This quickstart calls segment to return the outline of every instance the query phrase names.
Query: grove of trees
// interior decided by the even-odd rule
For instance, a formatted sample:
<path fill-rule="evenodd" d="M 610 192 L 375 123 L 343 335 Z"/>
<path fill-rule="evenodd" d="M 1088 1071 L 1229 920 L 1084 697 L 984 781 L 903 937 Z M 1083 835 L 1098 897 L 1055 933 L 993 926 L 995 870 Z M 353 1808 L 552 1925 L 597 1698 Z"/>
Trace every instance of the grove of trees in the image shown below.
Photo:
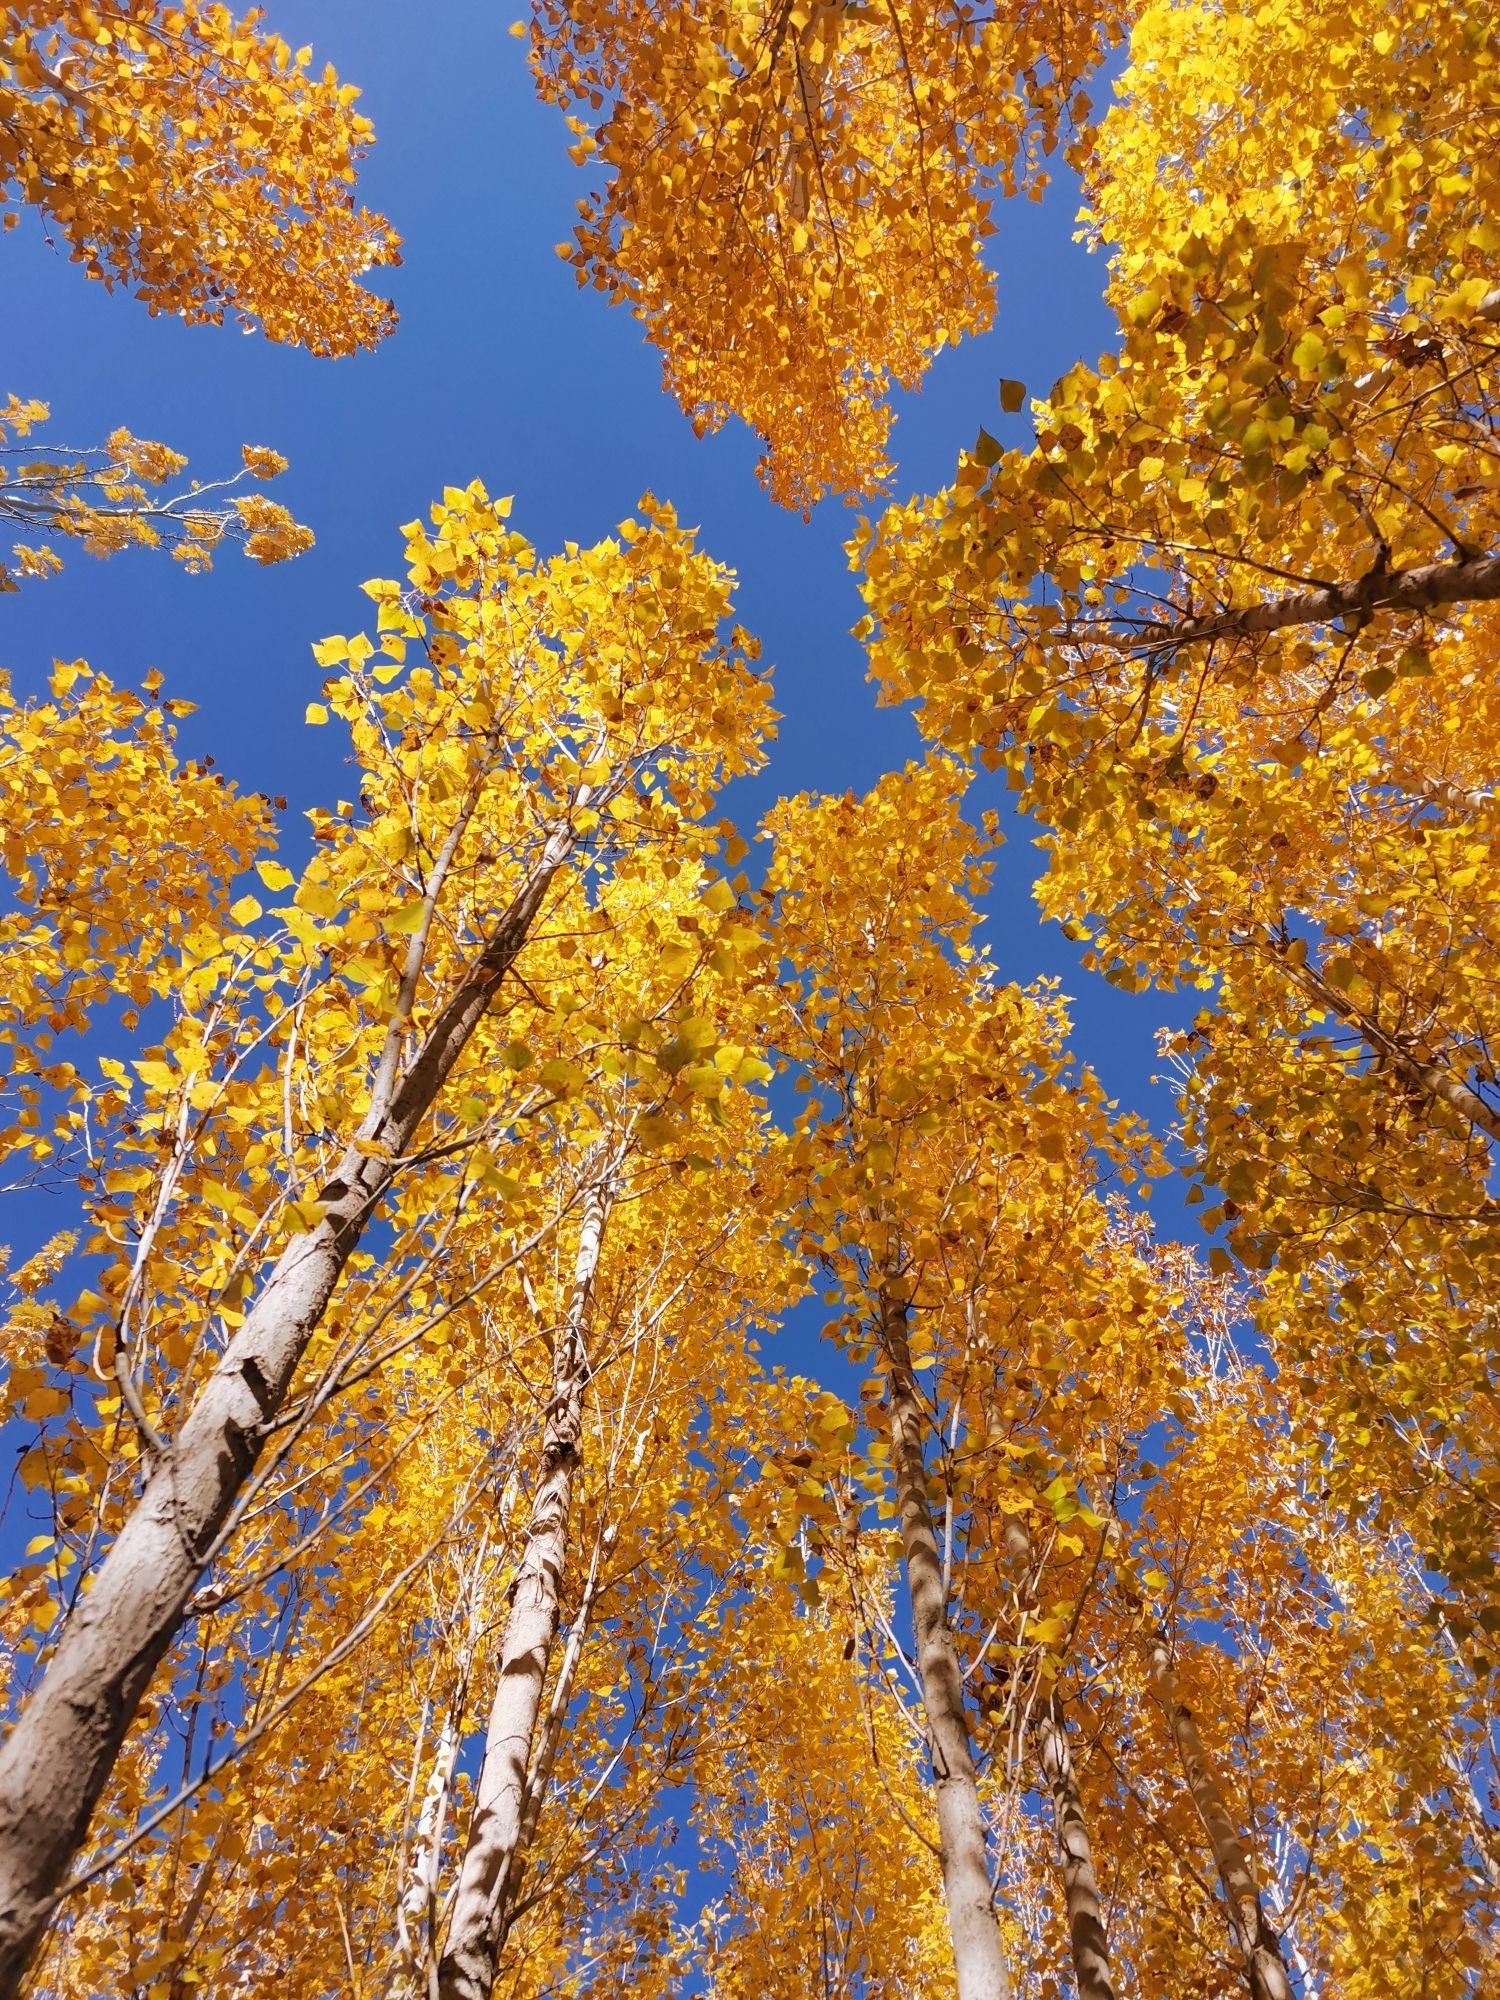
<path fill-rule="evenodd" d="M 748 842 L 723 814 L 723 787 L 765 765 L 778 716 L 729 568 L 656 496 L 597 545 L 537 550 L 481 483 L 448 487 L 368 594 L 368 631 L 315 643 L 324 685 L 305 718 L 347 738 L 349 796 L 323 801 L 306 867 L 288 867 L 272 802 L 178 752 L 179 702 L 74 661 L 34 700 L 0 687 L 0 1138 L 9 1189 L 46 1186 L 57 1226 L 1 1269 L 4 1435 L 33 1535 L 0 1587 L 0 1999 L 502 2000 L 704 1994 L 719 2000 L 1477 2000 L 1500 1987 L 1500 16 L 1472 0 L 1116 0 L 534 0 L 527 56 L 581 172 L 576 276 L 634 314 L 698 433 L 739 418 L 760 436 L 765 488 L 794 514 L 842 497 L 879 698 L 911 705 L 926 748 L 865 793 L 783 797 Z M 254 15 L 198 0 L 20 0 L 0 5 L 0 210 L 32 210 L 121 310 L 227 323 L 340 363 L 395 328 L 374 284 L 400 239 L 356 192 L 372 133 L 351 87 Z M 1009 304 L 984 255 L 997 202 L 1039 193 L 1056 156 L 1081 178 L 1116 342 L 1042 393 L 1000 385 L 1033 441 L 1008 450 L 982 427 L 942 492 L 893 500 L 890 396 Z M 269 444 L 197 485 L 177 452 L 119 429 L 87 452 L 38 442 L 49 412 L 18 383 L 0 414 L 0 591 L 66 592 L 58 548 L 293 559 L 312 535 L 259 489 L 286 465 Z M 1193 994 L 1190 1024 L 1163 1036 L 1178 1120 L 1158 1134 L 1110 1101 L 1055 982 L 1006 979 L 982 923 L 1000 827 L 964 804 L 976 769 L 1002 774 L 1044 859 L 1037 900 L 1118 987 Z M 835 1389 L 777 1363 L 774 1330 L 816 1298 Z M 1179 1175 L 1202 1230 L 1175 1242 L 1151 1203 Z"/>

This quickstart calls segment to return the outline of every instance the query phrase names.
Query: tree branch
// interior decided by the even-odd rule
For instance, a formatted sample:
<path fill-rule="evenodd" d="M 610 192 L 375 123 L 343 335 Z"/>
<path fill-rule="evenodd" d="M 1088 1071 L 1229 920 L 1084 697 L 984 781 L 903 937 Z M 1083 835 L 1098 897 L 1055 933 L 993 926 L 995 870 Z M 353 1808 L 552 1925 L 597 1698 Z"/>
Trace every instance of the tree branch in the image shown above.
<path fill-rule="evenodd" d="M 1433 610 L 1457 604 L 1500 599 L 1500 555 L 1471 555 L 1403 570 L 1374 569 L 1352 581 L 1321 585 L 1243 607 L 1171 622 L 1147 623 L 1134 632 L 1091 636 L 1090 641 L 1118 651 L 1169 650 L 1220 638 L 1241 638 L 1301 625 L 1329 623 L 1339 619 L 1364 619 L 1379 610 Z"/>

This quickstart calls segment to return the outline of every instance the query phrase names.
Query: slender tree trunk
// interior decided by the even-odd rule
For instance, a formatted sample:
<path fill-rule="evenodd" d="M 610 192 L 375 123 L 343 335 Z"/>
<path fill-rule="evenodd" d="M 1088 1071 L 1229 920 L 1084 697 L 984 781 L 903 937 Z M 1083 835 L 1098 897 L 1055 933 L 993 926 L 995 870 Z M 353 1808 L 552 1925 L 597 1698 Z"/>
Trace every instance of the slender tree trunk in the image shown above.
<path fill-rule="evenodd" d="M 1228 1907 L 1230 1924 L 1236 1946 L 1244 1960 L 1253 2000 L 1292 2000 L 1292 1992 L 1280 1943 L 1264 1912 L 1249 1858 L 1225 1804 L 1221 1784 L 1201 1740 L 1193 1713 L 1181 1699 L 1166 1634 L 1159 1631 L 1151 1643 L 1150 1666 L 1153 1682 L 1168 1718 L 1187 1783 L 1209 1838 Z"/>
<path fill-rule="evenodd" d="M 960 2000 L 1010 2000 L 1011 1985 L 992 1899 L 984 1829 L 958 1662 L 948 1621 L 942 1564 L 928 1495 L 923 1445 L 925 1421 L 911 1362 L 904 1306 L 882 1299 L 879 1335 L 889 1369 L 892 1449 L 906 1573 L 936 1797 L 943 1883 Z"/>
<path fill-rule="evenodd" d="M 564 1325 L 554 1342 L 552 1382 L 527 1544 L 513 1588 L 473 1811 L 438 1981 L 439 2000 L 491 2000 L 514 1873 L 522 1857 L 530 1766 L 537 1737 L 543 1690 L 557 1631 L 573 1492 L 581 1461 L 583 1399 L 588 1371 L 585 1337 L 588 1313 L 613 1188 L 606 1182 L 591 1190 L 583 1211 L 573 1282 Z"/>
<path fill-rule="evenodd" d="M 1035 1724 L 1040 1763 L 1052 1795 L 1055 1825 L 1061 1856 L 1066 1909 L 1073 1964 L 1079 2000 L 1115 2000 L 1107 1942 L 1101 1911 L 1088 1830 L 1072 1761 L 1063 1704 L 1055 1689 L 1040 1711 Z"/>
<path fill-rule="evenodd" d="M 444 1825 L 459 1745 L 456 1703 L 445 1712 L 432 1769 L 424 1793 L 411 1849 L 407 1876 L 398 1900 L 397 1927 L 414 1994 L 427 1996 L 434 1982 L 432 1942 Z"/>
<path fill-rule="evenodd" d="M 371 1112 L 318 1197 L 326 1212 L 312 1229 L 289 1242 L 176 1436 L 157 1456 L 144 1490 L 62 1632 L 55 1654 L 0 1752 L 0 2000 L 15 1996 L 151 1676 L 182 1623 L 185 1606 L 221 1535 L 351 1255 L 433 1103 L 525 940 L 552 880 L 575 843 L 571 829 L 557 829 L 515 899 L 431 1025 L 409 1067 L 395 1072 L 402 1034 L 389 1041 Z"/>
<path fill-rule="evenodd" d="M 582 1650 L 589 1632 L 597 1591 L 600 1562 L 615 1543 L 616 1528 L 611 1522 L 596 1543 L 593 1564 L 576 1614 L 571 1622 L 568 1643 L 552 1691 L 531 1765 L 515 1854 L 508 1870 L 502 1923 L 502 1944 L 520 1913 L 526 1867 L 563 1737 Z"/>

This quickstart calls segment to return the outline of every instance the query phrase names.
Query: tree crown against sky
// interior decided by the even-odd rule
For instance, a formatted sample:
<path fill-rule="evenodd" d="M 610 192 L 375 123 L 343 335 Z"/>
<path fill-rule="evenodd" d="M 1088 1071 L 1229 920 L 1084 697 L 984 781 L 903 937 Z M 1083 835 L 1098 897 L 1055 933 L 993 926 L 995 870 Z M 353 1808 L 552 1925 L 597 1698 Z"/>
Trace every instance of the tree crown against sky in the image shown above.
<path fill-rule="evenodd" d="M 913 4 L 537 10 L 514 31 L 476 6 L 419 44 L 371 10 L 98 4 L 0 9 L 5 250 L 31 287 L 0 437 L 11 645 L 0 723 L 3 1234 L 7 1580 L 0 1601 L 0 1994 L 348 1993 L 425 2000 L 614 1993 L 1353 2000 L 1487 1991 L 1500 1890 L 1495 1413 L 1495 461 L 1494 29 L 1480 10 L 1293 3 L 1058 11 Z"/>

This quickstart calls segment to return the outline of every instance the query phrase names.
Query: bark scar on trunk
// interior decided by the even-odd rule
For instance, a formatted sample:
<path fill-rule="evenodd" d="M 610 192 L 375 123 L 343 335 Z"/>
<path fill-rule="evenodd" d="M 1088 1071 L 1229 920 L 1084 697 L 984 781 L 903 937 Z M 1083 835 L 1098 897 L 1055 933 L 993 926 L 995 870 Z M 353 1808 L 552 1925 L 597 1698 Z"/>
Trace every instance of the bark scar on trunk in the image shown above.
<path fill-rule="evenodd" d="M 239 1364 L 239 1372 L 261 1412 L 263 1420 L 273 1414 L 275 1403 L 271 1388 L 254 1356 L 246 1355 Z"/>

